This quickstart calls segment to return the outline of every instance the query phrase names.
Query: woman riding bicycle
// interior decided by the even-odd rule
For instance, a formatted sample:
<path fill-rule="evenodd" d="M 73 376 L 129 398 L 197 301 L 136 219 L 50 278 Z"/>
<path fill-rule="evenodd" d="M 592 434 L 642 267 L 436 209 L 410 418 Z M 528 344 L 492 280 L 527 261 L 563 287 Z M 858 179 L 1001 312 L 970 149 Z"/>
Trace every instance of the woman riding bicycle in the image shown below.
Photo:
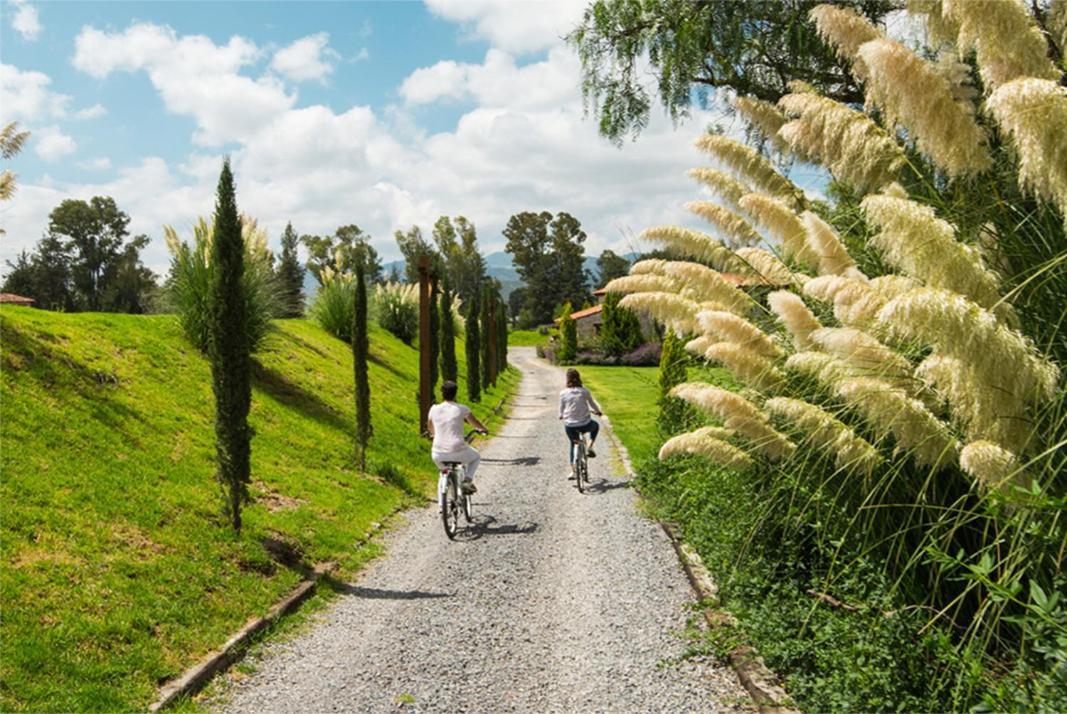
<path fill-rule="evenodd" d="M 474 494 L 477 489 L 472 481 L 480 463 L 480 453 L 467 444 L 464 438 L 464 422 L 468 423 L 484 434 L 488 433 L 485 426 L 474 416 L 469 408 L 455 401 L 457 386 L 455 382 L 445 380 L 442 384 L 442 402 L 431 407 L 429 411 L 427 425 L 433 440 L 431 456 L 439 468 L 444 469 L 447 462 L 457 462 L 464 466 L 465 474 L 462 486 L 464 494 Z"/>
<path fill-rule="evenodd" d="M 586 432 L 591 436 L 587 452 L 588 457 L 595 458 L 594 444 L 599 431 L 599 425 L 590 414 L 602 415 L 599 406 L 593 398 L 588 389 L 583 387 L 579 372 L 572 368 L 566 371 L 566 387 L 560 394 L 559 418 L 563 420 L 569 446 L 570 478 L 574 477 L 575 444 Z"/>

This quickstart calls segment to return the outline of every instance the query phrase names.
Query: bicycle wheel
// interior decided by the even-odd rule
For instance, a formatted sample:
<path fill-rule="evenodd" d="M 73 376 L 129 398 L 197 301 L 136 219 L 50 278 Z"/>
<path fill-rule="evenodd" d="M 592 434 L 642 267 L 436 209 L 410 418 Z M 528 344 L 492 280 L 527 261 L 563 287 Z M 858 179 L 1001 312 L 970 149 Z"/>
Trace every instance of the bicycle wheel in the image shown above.
<path fill-rule="evenodd" d="M 441 509 L 442 520 L 446 534 L 449 539 L 454 539 L 458 530 L 459 510 L 457 483 L 457 479 L 454 473 L 450 473 L 446 485 L 442 498 Z"/>
<path fill-rule="evenodd" d="M 463 513 L 466 521 L 469 525 L 473 519 L 473 499 L 471 494 L 462 494 L 462 499 Z"/>

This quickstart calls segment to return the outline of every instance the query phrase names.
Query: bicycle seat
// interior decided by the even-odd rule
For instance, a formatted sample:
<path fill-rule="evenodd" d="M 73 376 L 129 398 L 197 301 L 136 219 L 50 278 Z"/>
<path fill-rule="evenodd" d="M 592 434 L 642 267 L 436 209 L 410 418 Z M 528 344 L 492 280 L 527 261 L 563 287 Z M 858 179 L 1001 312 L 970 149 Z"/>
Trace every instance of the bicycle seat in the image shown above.
<path fill-rule="evenodd" d="M 461 463 L 463 462 L 453 461 L 444 461 L 443 464 L 448 467 L 457 467 L 463 464 Z"/>

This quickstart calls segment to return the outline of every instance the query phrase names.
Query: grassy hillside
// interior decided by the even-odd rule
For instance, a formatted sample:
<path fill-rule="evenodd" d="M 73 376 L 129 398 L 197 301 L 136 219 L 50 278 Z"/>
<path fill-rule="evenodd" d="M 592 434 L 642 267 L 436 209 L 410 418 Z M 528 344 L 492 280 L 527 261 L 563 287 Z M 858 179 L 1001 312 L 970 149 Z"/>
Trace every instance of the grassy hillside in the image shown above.
<path fill-rule="evenodd" d="M 213 404 L 208 363 L 183 340 L 173 317 L 54 313 L 4 306 L 0 311 L 2 350 L 2 482 L 0 593 L 3 603 L 0 706 L 5 710 L 136 709 L 153 701 L 157 686 L 221 643 L 251 616 L 260 614 L 300 579 L 305 565 L 330 559 L 350 574 L 377 551 L 362 541 L 372 523 L 431 494 L 434 476 L 426 442 L 417 438 L 417 352 L 375 327 L 371 335 L 371 382 L 375 433 L 369 455 L 370 477 L 353 471 L 352 361 L 349 347 L 305 320 L 281 321 L 254 362 L 252 464 L 255 502 L 246 509 L 244 533 L 237 540 L 220 516 L 220 489 L 214 478 Z M 484 417 L 518 378 L 511 371 L 475 412 Z"/>

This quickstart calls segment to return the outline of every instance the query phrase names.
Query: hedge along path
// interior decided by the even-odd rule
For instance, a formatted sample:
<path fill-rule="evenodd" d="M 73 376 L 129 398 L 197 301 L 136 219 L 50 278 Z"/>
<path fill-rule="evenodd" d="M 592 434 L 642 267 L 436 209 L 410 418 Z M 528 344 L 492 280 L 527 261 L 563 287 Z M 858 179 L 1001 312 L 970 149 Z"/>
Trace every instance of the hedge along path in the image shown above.
<path fill-rule="evenodd" d="M 222 706 L 227 711 L 392 710 L 402 704 L 429 711 L 720 711 L 752 707 L 731 670 L 701 655 L 687 656 L 688 643 L 682 634 L 693 618 L 693 594 L 668 538 L 657 524 L 637 514 L 635 494 L 626 479 L 610 476 L 615 453 L 609 439 L 600 440 L 600 457 L 591 462 L 592 485 L 584 496 L 566 478 L 566 444 L 557 415 L 557 397 L 564 373 L 536 359 L 531 348 L 513 349 L 512 363 L 525 373 L 508 423 L 482 448 L 483 462 L 477 478 L 476 527 L 449 543 L 433 506 L 410 513 L 408 525 L 393 532 L 387 542 L 387 552 L 302 634 L 289 641 L 267 646 L 253 676 L 233 686 Z"/>

